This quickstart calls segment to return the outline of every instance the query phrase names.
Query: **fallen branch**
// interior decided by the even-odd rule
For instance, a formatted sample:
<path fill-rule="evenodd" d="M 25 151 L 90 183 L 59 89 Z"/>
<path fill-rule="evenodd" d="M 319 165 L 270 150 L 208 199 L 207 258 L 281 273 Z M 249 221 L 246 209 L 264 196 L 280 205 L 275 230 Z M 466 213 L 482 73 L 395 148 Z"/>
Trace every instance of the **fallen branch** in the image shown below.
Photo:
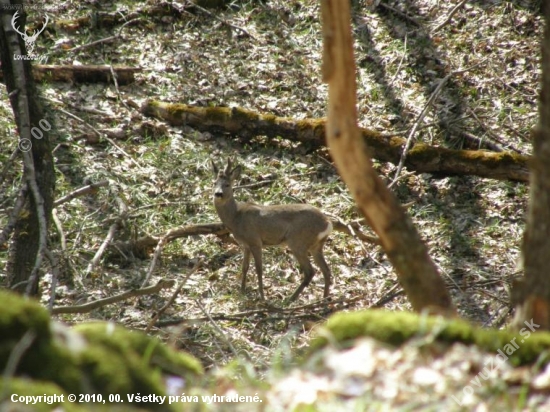
<path fill-rule="evenodd" d="M 282 138 L 307 144 L 315 147 L 325 146 L 326 119 L 308 119 L 298 120 L 257 113 L 243 108 L 213 107 L 198 107 L 154 101 L 148 101 L 141 107 L 144 114 L 162 119 L 174 126 L 188 125 L 202 132 L 221 133 L 249 138 L 262 135 L 272 139 Z M 417 142 L 411 147 L 404 164 L 408 170 L 424 173 L 433 173 L 455 175 L 475 175 L 487 178 L 525 182 L 529 182 L 529 170 L 527 164 L 530 157 L 507 151 L 498 153 L 481 150 L 456 150 L 432 146 Z M 406 140 L 397 136 L 389 136 L 372 130 L 361 128 L 360 132 L 364 145 L 365 154 L 383 162 L 399 163 Z"/>
<path fill-rule="evenodd" d="M 211 313 L 204 317 L 196 318 L 182 318 L 165 320 L 157 322 L 156 327 L 176 326 L 181 324 L 194 325 L 213 320 L 220 321 L 241 321 L 252 316 L 270 321 L 276 321 L 290 317 L 294 319 L 306 317 L 319 317 L 324 318 L 344 307 L 349 308 L 353 302 L 364 301 L 371 292 L 367 292 L 353 297 L 344 297 L 334 300 L 321 299 L 313 303 L 309 303 L 304 305 L 288 307 L 279 307 L 267 304 L 265 308 L 228 314 L 226 313 Z M 283 317 L 279 316 L 269 316 L 273 314 L 284 315 Z"/>
<path fill-rule="evenodd" d="M 442 23 L 441 23 L 432 30 L 432 34 L 434 34 L 448 24 L 451 20 L 454 15 L 461 7 L 465 5 L 465 3 L 469 0 L 462 0 L 454 7 Z"/>
<path fill-rule="evenodd" d="M 176 239 L 196 235 L 201 235 L 212 234 L 220 237 L 229 236 L 229 232 L 222 223 L 211 223 L 209 224 L 202 224 L 186 226 L 170 230 L 165 233 L 156 236 L 150 235 L 144 235 L 132 241 L 119 241 L 112 244 L 114 250 L 119 250 L 122 254 L 133 255 L 142 258 L 148 258 L 152 250 L 156 248 L 161 240 L 165 238 L 165 244 Z M 152 272 L 150 267 L 148 274 Z"/>
<path fill-rule="evenodd" d="M 51 315 L 73 313 L 88 313 L 95 309 L 114 303 L 126 300 L 133 297 L 141 296 L 158 293 L 163 289 L 172 288 L 176 281 L 169 279 L 161 279 L 156 285 L 145 288 L 130 290 L 118 295 L 98 300 L 81 305 L 58 307 L 52 308 Z"/>
<path fill-rule="evenodd" d="M 234 30 L 239 31 L 248 37 L 254 40 L 258 40 L 254 36 L 250 34 L 247 30 L 239 26 L 237 26 L 219 17 L 213 13 L 197 4 L 197 2 L 190 1 L 188 0 L 187 3 L 189 5 L 193 8 L 195 8 L 212 18 L 213 18 L 221 23 Z"/>
<path fill-rule="evenodd" d="M 39 83 L 44 81 L 51 82 L 90 83 L 111 83 L 112 77 L 110 65 L 33 65 L 32 70 L 32 75 L 35 81 Z M 119 84 L 124 85 L 134 83 L 135 79 L 135 73 L 143 70 L 141 68 L 127 67 L 114 67 L 117 76 Z M 4 81 L 2 72 L 0 70 L 0 81 Z"/>
<path fill-rule="evenodd" d="M 117 231 L 122 227 L 123 223 L 127 216 L 128 211 L 128 207 L 120 197 L 116 195 L 115 200 L 117 201 L 119 208 L 119 216 L 111 226 L 106 237 L 99 248 L 94 257 L 87 267 L 85 272 L 85 276 L 89 275 L 98 264 L 101 258 L 107 249 L 107 248 L 112 242 Z"/>
<path fill-rule="evenodd" d="M 175 299 L 191 275 L 195 273 L 202 264 L 202 260 L 199 260 L 189 272 L 184 279 L 178 286 L 166 304 L 158 310 L 154 317 L 151 320 L 145 330 L 147 334 L 160 317 L 175 300 Z"/>
<path fill-rule="evenodd" d="M 95 193 L 98 188 L 108 186 L 109 182 L 106 180 L 98 182 L 79 188 L 72 192 L 55 201 L 53 206 L 56 207 L 73 199 L 80 196 L 90 193 Z"/>

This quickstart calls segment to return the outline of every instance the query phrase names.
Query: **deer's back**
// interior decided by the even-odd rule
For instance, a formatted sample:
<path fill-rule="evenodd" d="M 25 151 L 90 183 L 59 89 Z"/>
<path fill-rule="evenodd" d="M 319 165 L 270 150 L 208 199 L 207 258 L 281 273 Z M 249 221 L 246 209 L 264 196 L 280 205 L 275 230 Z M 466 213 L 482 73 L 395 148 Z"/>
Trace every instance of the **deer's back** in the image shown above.
<path fill-rule="evenodd" d="M 235 229 L 231 231 L 237 240 L 247 242 L 256 242 L 260 241 L 262 245 L 274 245 L 285 244 L 289 241 L 302 242 L 308 246 L 318 241 L 318 235 L 323 232 L 327 233 L 330 223 L 324 214 L 314 206 L 303 204 L 298 204 L 263 206 L 247 203 L 239 203 L 237 213 Z"/>

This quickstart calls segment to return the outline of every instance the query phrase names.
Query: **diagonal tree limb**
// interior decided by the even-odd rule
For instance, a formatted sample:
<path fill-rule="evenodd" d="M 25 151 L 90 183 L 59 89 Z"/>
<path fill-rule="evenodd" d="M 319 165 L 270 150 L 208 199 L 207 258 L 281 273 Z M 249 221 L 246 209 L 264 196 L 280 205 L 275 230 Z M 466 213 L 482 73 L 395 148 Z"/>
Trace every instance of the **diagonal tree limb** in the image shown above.
<path fill-rule="evenodd" d="M 379 237 L 382 245 L 397 274 L 398 279 L 415 311 L 431 311 L 453 317 L 455 310 L 446 286 L 434 263 L 429 257 L 427 248 L 413 225 L 411 220 L 392 193 L 384 184 L 374 170 L 359 129 L 357 125 L 355 65 L 350 22 L 350 6 L 348 0 L 322 0 L 321 9 L 323 32 L 323 62 L 322 69 L 323 81 L 328 84 L 328 112 L 326 130 L 327 143 L 339 173 L 353 196 L 359 209 L 369 224 Z"/>

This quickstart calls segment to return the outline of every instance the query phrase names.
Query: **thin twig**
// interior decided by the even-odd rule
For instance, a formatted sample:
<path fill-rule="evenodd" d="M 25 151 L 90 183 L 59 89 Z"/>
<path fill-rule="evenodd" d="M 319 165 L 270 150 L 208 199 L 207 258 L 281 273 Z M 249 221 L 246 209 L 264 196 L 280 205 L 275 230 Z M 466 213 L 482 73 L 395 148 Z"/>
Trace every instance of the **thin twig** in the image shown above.
<path fill-rule="evenodd" d="M 61 249 L 66 252 L 67 247 L 65 234 L 64 233 L 62 224 L 57 213 L 57 209 L 54 208 L 52 211 L 52 218 L 56 227 L 57 230 L 60 237 L 61 245 Z"/>
<path fill-rule="evenodd" d="M 263 186 L 268 185 L 277 181 L 279 179 L 265 179 L 267 180 L 256 181 L 258 182 L 248 184 L 240 185 L 234 187 L 235 190 L 239 189 L 250 188 L 259 187 Z M 301 177 L 310 175 L 314 175 L 318 173 L 317 171 L 312 171 L 310 172 L 302 173 L 298 173 L 284 176 L 286 180 L 287 179 L 295 177 Z"/>
<path fill-rule="evenodd" d="M 455 6 L 448 15 L 444 21 L 437 26 L 432 30 L 432 34 L 436 33 L 438 31 L 450 22 L 452 18 L 461 7 L 465 5 L 465 3 L 469 0 L 463 0 Z"/>
<path fill-rule="evenodd" d="M 80 196 L 90 193 L 95 192 L 97 188 L 104 187 L 109 185 L 109 180 L 104 180 L 99 182 L 84 186 L 75 190 L 59 199 L 54 202 L 54 208 L 73 199 Z"/>
<path fill-rule="evenodd" d="M 188 4 L 204 13 L 213 18 L 217 20 L 223 24 L 233 29 L 241 32 L 252 39 L 257 41 L 258 39 L 251 34 L 245 29 L 241 27 L 232 24 L 214 14 L 208 10 L 202 7 L 195 2 L 192 2 L 188 1 Z"/>
<path fill-rule="evenodd" d="M 109 230 L 107 235 L 99 248 L 96 253 L 94 257 L 88 265 L 85 272 L 85 276 L 89 275 L 94 269 L 98 264 L 106 250 L 108 245 L 111 243 L 114 238 L 116 232 L 119 228 L 121 226 L 119 222 L 115 222 L 117 223 L 112 224 Z"/>
<path fill-rule="evenodd" d="M 405 33 L 404 44 L 404 49 L 399 62 L 398 66 L 394 75 L 390 81 L 389 86 L 392 86 L 394 82 L 400 71 L 401 66 L 407 54 L 407 49 L 408 33 Z"/>
<path fill-rule="evenodd" d="M 5 398 L 10 387 L 9 381 L 14 375 L 16 371 L 17 367 L 26 351 L 27 351 L 35 339 L 36 337 L 36 331 L 28 329 L 25 333 L 13 348 L 10 352 L 3 373 L 2 379 L 3 379 L 2 385 L 3 389 L 1 394 L 0 392 L 0 402 Z"/>
<path fill-rule="evenodd" d="M 116 231 L 123 226 L 123 222 L 126 220 L 128 212 L 128 207 L 125 203 L 120 196 L 115 196 L 115 200 L 117 201 L 119 209 L 118 219 L 112 224 L 106 237 L 104 241 L 98 250 L 96 254 L 86 269 L 85 276 L 92 272 L 93 268 L 98 265 L 99 261 L 105 252 L 107 248 L 114 238 Z"/>
<path fill-rule="evenodd" d="M 183 287 L 187 282 L 191 275 L 197 272 L 197 271 L 203 262 L 199 259 L 192 269 L 189 272 L 183 280 L 178 286 L 166 304 L 158 310 L 154 317 L 151 320 L 145 330 L 146 333 L 150 331 L 150 330 L 158 320 L 163 313 L 170 307 Z"/>
<path fill-rule="evenodd" d="M 99 44 L 106 43 L 110 42 L 117 39 L 121 37 L 121 32 L 123 28 L 133 22 L 141 20 L 142 19 L 138 17 L 130 20 L 123 24 L 119 29 L 116 35 L 97 40 L 86 44 L 74 47 L 68 50 L 67 52 L 75 52 L 83 50 L 83 49 L 95 46 Z"/>
<path fill-rule="evenodd" d="M 409 15 L 395 8 L 384 3 L 380 2 L 379 5 L 386 9 L 391 11 L 393 12 L 417 26 L 420 27 L 421 25 L 416 19 Z"/>
<path fill-rule="evenodd" d="M 387 303 L 392 300 L 396 297 L 405 293 L 403 289 L 397 290 L 399 291 L 393 292 L 400 286 L 399 284 L 395 284 L 394 286 L 390 288 L 390 290 L 385 293 L 383 297 L 382 297 L 376 302 L 368 308 L 379 308 L 383 306 Z"/>
<path fill-rule="evenodd" d="M 114 303 L 126 300 L 133 297 L 141 296 L 158 293 L 160 290 L 174 287 L 175 281 L 171 279 L 162 279 L 155 285 L 145 288 L 130 290 L 118 295 L 98 300 L 81 305 L 58 307 L 52 308 L 51 315 L 71 313 L 88 313 L 95 309 Z"/>
<path fill-rule="evenodd" d="M 141 287 L 143 288 L 147 285 L 154 270 L 157 262 L 162 252 L 164 246 L 169 240 L 168 236 L 163 236 L 157 244 L 153 256 L 152 260 L 144 280 L 142 283 Z"/>
<path fill-rule="evenodd" d="M 226 343 L 235 357 L 239 358 L 240 354 L 235 348 L 230 341 L 225 335 L 223 331 L 212 318 L 203 306 L 198 299 L 194 301 L 200 309 L 205 315 L 214 328 L 217 332 L 218 336 Z M 243 352 L 245 357 L 248 361 L 252 362 L 252 361 L 246 352 Z"/>
<path fill-rule="evenodd" d="M 124 100 L 120 92 L 118 85 L 117 76 L 112 65 L 109 65 L 109 66 L 116 92 L 120 102 L 126 109 L 131 110 L 130 108 Z"/>
<path fill-rule="evenodd" d="M 95 132 L 99 137 L 104 139 L 110 143 L 117 150 L 126 157 L 139 168 L 143 169 L 142 167 L 136 160 L 120 147 L 110 138 L 79 117 L 61 108 L 56 108 L 61 112 L 66 115 L 82 123 Z"/>
<path fill-rule="evenodd" d="M 50 251 L 47 248 L 45 254 L 50 262 L 52 273 L 52 277 L 50 291 L 50 299 L 48 305 L 48 311 L 51 313 L 56 296 L 56 292 L 57 284 L 59 276 L 59 263 L 54 254 Z"/>
<path fill-rule="evenodd" d="M 489 136 L 492 139 L 496 141 L 505 147 L 507 147 L 512 150 L 516 152 L 516 153 L 523 154 L 524 153 L 520 150 L 516 148 L 511 144 L 505 141 L 497 135 L 488 127 L 482 122 L 473 110 L 469 107 L 467 107 L 467 109 L 474 118 L 483 129 Z"/>
<path fill-rule="evenodd" d="M 66 51 L 69 52 L 77 52 L 82 50 L 86 48 L 92 47 L 102 43 L 107 43 L 112 41 L 120 37 L 120 36 L 121 35 L 117 34 L 116 35 L 100 39 L 86 44 L 74 47 Z"/>
<path fill-rule="evenodd" d="M 483 60 L 467 68 L 454 71 L 449 74 L 442 79 L 428 100 L 421 113 L 415 122 L 409 134 L 398 165 L 394 179 L 388 187 L 392 187 L 397 180 L 406 160 L 406 157 L 413 141 L 414 136 L 420 124 L 428 112 L 429 109 L 449 79 L 454 76 L 471 70 L 476 67 L 485 62 L 486 59 Z"/>
<path fill-rule="evenodd" d="M 26 286 L 25 295 L 31 295 L 33 287 L 37 282 L 38 276 L 38 272 L 42 263 L 47 243 L 47 222 L 44 204 L 44 200 L 42 196 L 36 180 L 36 176 L 34 166 L 34 162 L 30 152 L 24 152 L 23 155 L 25 167 L 27 171 L 27 183 L 30 188 L 35 201 L 37 215 L 39 227 L 39 245 L 34 266 L 29 277 L 29 281 Z"/>

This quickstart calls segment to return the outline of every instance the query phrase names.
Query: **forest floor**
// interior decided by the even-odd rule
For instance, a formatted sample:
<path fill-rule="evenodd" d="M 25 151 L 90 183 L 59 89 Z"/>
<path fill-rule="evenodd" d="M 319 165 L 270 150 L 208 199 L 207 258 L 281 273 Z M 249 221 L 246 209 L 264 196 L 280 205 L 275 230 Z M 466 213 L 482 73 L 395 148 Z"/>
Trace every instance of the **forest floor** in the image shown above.
<path fill-rule="evenodd" d="M 235 197 L 264 204 L 309 203 L 348 222 L 359 219 L 351 197 L 332 164 L 328 151 L 286 141 L 202 133 L 187 127 L 171 127 L 141 114 L 139 108 L 147 99 L 201 106 L 232 106 L 299 119 L 326 116 L 327 87 L 321 80 L 322 41 L 318 1 L 243 1 L 223 10 L 202 11 L 184 2 L 96 2 L 86 7 L 76 2 L 46 2 L 51 11 L 50 25 L 38 38 L 35 51 L 49 64 L 81 64 L 141 67 L 133 84 L 42 83 L 39 89 L 48 103 L 55 134 L 56 199 L 88 183 L 108 180 L 109 186 L 59 206 L 57 212 L 66 245 L 62 252 L 60 231 L 52 226 L 50 244 L 64 258 L 54 306 L 75 305 L 117 294 L 141 285 L 151 265 L 151 258 L 140 259 L 110 251 L 88 275 L 86 269 L 124 203 L 129 210 L 115 240 L 128 240 L 148 234 L 157 235 L 177 227 L 219 221 L 212 203 L 212 174 L 209 158 L 221 163 L 231 156 L 245 167 Z M 420 0 L 383 2 L 375 8 L 370 1 L 353 1 L 352 15 L 357 69 L 358 117 L 362 127 L 406 136 L 441 80 L 452 74 L 421 124 L 415 139 L 425 143 L 453 148 L 476 149 L 485 142 L 525 154 L 531 154 L 530 132 L 536 123 L 540 73 L 539 60 L 543 21 L 538 1 L 509 1 L 467 2 L 442 26 L 455 4 Z M 290 310 L 282 305 L 301 279 L 291 253 L 275 248 L 264 251 L 264 282 L 268 305 L 259 301 L 255 272 L 251 269 L 246 295 L 239 293 L 242 252 L 234 245 L 212 235 L 183 238 L 166 245 L 149 284 L 165 278 L 186 284 L 159 320 L 168 326 L 153 328 L 155 334 L 198 357 L 207 368 L 229 364 L 239 354 L 246 354 L 261 376 L 273 362 L 309 345 L 311 326 L 337 311 L 354 311 L 380 305 L 391 312 L 412 310 L 397 282 L 395 272 L 381 248 L 334 233 L 325 248 L 325 255 L 334 277 L 330 301 L 322 301 L 323 280 L 319 273 Z M 485 327 L 504 328 L 511 318 L 509 296 L 511 279 L 518 276 L 528 194 L 527 184 L 465 176 L 419 174 L 405 170 L 392 190 L 408 211 L 446 282 L 461 317 Z M 75 323 L 91 319 L 108 320 L 142 330 L 174 292 L 167 289 L 161 293 L 102 307 L 87 314 L 58 316 L 64 322 Z M 6 164 L 17 143 L 11 106 L 5 97 L 0 102 L 0 163 Z M 7 171 L 1 200 L 9 199 L 21 174 L 19 166 Z M 396 165 L 375 161 L 376 170 L 388 182 L 394 178 Z M 42 278 L 43 302 L 48 304 L 52 275 L 50 270 Z M 0 250 L 0 281 L 5 274 L 6 250 Z M 119 36 L 73 52 L 72 48 L 115 35 Z M 40 12 L 29 14 L 27 27 L 41 22 Z M 112 137 L 110 141 L 96 137 L 90 126 Z M 133 17 L 113 25 L 112 19 L 134 13 Z M 6 214 L 0 214 L 0 227 L 6 222 Z M 95 16 L 86 23 L 77 18 Z M 186 277 L 198 262 L 198 269 Z"/>

